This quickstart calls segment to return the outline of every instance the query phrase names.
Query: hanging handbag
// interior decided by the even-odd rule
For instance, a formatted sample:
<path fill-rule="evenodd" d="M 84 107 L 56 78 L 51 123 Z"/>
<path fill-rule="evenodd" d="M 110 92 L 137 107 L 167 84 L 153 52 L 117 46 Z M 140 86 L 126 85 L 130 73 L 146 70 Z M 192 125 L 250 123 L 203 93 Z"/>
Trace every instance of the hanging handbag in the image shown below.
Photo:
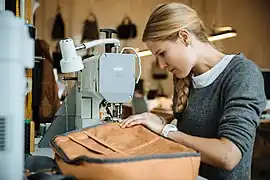
<path fill-rule="evenodd" d="M 134 23 L 133 24 L 131 20 L 127 15 L 122 21 L 122 23 L 117 27 L 118 37 L 120 39 L 132 39 L 136 37 L 137 35 L 137 28 L 135 24 Z"/>
<path fill-rule="evenodd" d="M 51 36 L 53 40 L 60 40 L 65 38 L 65 26 L 62 16 L 60 12 L 60 7 L 58 7 L 57 13 L 55 19 L 52 30 Z"/>
<path fill-rule="evenodd" d="M 121 128 L 118 123 L 104 123 L 95 126 L 72 132 L 60 136 L 56 136 L 51 142 L 51 146 L 55 154 L 55 159 L 59 168 L 64 175 L 69 175 L 74 177 L 78 180 L 150 180 L 154 179 L 159 180 L 177 180 L 181 179 L 190 180 L 197 180 L 200 163 L 200 155 L 194 150 L 168 139 L 158 135 L 143 126 L 139 125 L 129 128 Z"/>
<path fill-rule="evenodd" d="M 92 13 L 90 13 L 89 16 L 84 22 L 82 37 L 81 42 L 87 41 L 91 41 L 94 40 L 99 39 L 99 32 L 97 20 L 96 16 Z"/>

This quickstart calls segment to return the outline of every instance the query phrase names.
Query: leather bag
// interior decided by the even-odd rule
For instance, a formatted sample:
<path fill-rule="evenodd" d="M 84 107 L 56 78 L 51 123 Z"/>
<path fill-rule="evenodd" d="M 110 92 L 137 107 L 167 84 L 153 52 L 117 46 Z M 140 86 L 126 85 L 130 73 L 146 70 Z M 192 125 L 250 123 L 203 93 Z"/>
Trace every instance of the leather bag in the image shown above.
<path fill-rule="evenodd" d="M 60 9 L 58 6 L 58 11 L 55 18 L 52 30 L 51 35 L 52 40 L 60 40 L 65 38 L 65 26 L 63 18 L 61 12 L 60 14 Z"/>
<path fill-rule="evenodd" d="M 135 126 L 131 128 L 121 128 L 118 123 L 104 123 L 99 125 L 68 133 L 60 136 L 56 136 L 51 142 L 51 146 L 55 153 L 55 159 L 59 168 L 63 174 L 73 176 L 79 180 L 148 180 L 152 179 L 161 180 L 196 180 L 198 175 L 200 160 L 200 154 L 192 149 L 186 147 L 180 144 L 158 135 L 141 125 Z"/>
<path fill-rule="evenodd" d="M 81 43 L 83 43 L 85 41 L 90 41 L 94 40 L 99 39 L 99 32 L 97 20 L 96 16 L 92 13 L 90 13 L 89 16 L 84 22 L 83 30 L 82 35 Z"/>
<path fill-rule="evenodd" d="M 133 23 L 132 23 L 131 19 L 127 16 L 125 17 L 124 18 L 121 23 L 117 28 L 118 38 L 121 39 L 134 39 L 137 35 L 137 28 L 135 24 Z"/>

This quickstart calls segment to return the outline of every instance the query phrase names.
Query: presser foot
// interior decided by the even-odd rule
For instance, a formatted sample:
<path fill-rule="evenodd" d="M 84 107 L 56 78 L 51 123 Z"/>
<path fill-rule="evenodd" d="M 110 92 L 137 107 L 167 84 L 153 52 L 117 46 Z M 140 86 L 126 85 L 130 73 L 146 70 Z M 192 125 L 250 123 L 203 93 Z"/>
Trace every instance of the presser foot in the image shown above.
<path fill-rule="evenodd" d="M 114 117 L 115 118 L 107 117 L 102 121 L 105 122 L 119 122 L 119 123 L 123 121 L 123 119 L 122 118 L 118 118 Z"/>

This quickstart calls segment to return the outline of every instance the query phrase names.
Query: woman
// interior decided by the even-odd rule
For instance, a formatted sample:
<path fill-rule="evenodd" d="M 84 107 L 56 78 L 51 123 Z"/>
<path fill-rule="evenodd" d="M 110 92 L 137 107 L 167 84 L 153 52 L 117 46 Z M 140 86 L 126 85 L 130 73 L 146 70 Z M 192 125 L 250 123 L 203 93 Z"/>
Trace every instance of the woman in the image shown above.
<path fill-rule="evenodd" d="M 262 111 L 264 110 L 266 101 L 263 78 L 259 69 L 256 65 L 241 54 L 234 55 L 234 54 L 227 55 L 220 52 L 214 48 L 208 40 L 206 32 L 202 22 L 195 11 L 188 6 L 178 3 L 169 3 L 157 7 L 152 14 L 149 19 L 143 34 L 143 40 L 154 55 L 158 58 L 160 66 L 167 69 L 174 74 L 174 94 L 173 103 L 174 117 L 178 119 L 177 127 L 175 127 L 165 120 L 151 113 L 145 113 L 132 116 L 124 120 L 120 126 L 124 128 L 140 124 L 144 125 L 155 132 L 200 152 L 202 161 L 199 174 L 207 179 L 220 180 L 218 179 L 239 180 L 245 180 L 250 178 L 251 162 L 256 129 L 259 124 L 259 118 Z"/>

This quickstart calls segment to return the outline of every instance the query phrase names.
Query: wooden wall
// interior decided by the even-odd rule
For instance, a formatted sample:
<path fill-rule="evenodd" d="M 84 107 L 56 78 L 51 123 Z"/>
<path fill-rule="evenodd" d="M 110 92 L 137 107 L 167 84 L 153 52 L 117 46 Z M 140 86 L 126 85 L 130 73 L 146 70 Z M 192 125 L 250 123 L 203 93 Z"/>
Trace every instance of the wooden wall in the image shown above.
<path fill-rule="evenodd" d="M 270 15 L 269 11 L 270 5 L 270 0 L 174 0 L 185 3 L 190 5 L 197 10 L 199 14 L 209 28 L 215 20 L 216 26 L 224 26 L 228 25 L 233 27 L 237 30 L 239 35 L 232 39 L 223 40 L 222 43 L 224 48 L 224 52 L 229 53 L 236 53 L 241 52 L 258 64 L 262 68 L 270 68 L 270 52 L 268 47 L 268 43 L 270 39 L 270 23 L 269 19 Z M 157 4 L 171 2 L 170 0 L 59 0 L 66 27 L 66 32 L 68 36 L 74 38 L 76 43 L 79 43 L 83 22 L 89 13 L 92 12 L 97 16 L 100 29 L 101 28 L 109 27 L 114 28 L 121 22 L 123 17 L 127 14 L 137 24 L 138 32 L 138 38 L 127 42 L 122 42 L 127 46 L 131 46 L 142 49 L 146 48 L 144 44 L 140 40 L 144 26 L 151 11 Z M 37 9 L 36 16 L 36 25 L 39 38 L 45 39 L 51 46 L 52 51 L 56 43 L 51 40 L 50 35 L 54 18 L 56 13 L 57 0 L 40 0 L 41 6 Z M 142 59 L 143 71 L 142 78 L 146 80 L 146 87 L 156 87 L 155 82 L 151 79 L 150 66 L 154 57 L 147 57 Z M 162 82 L 168 95 L 172 93 L 171 75 L 168 80 Z"/>

